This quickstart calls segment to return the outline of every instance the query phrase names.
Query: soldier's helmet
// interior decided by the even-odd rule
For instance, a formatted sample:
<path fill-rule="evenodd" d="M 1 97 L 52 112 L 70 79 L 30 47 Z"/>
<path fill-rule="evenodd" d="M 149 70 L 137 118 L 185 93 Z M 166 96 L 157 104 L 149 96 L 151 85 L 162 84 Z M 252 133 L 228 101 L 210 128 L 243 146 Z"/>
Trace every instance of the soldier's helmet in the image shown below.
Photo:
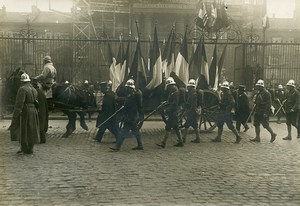
<path fill-rule="evenodd" d="M 190 79 L 187 85 L 189 87 L 194 87 L 195 88 L 196 87 L 196 83 L 195 79 Z"/>
<path fill-rule="evenodd" d="M 293 80 L 289 80 L 287 84 L 285 85 L 295 87 L 295 81 Z"/>
<path fill-rule="evenodd" d="M 46 56 L 42 59 L 45 61 L 51 62 L 51 57 L 50 56 Z"/>
<path fill-rule="evenodd" d="M 223 88 L 230 89 L 229 84 L 229 82 L 228 81 L 224 81 L 221 86 L 221 88 Z"/>
<path fill-rule="evenodd" d="M 87 84 L 89 83 L 88 80 L 85 80 L 84 83 Z"/>
<path fill-rule="evenodd" d="M 264 87 L 264 81 L 262 80 L 258 80 L 256 84 L 256 86 L 259 86 Z"/>
<path fill-rule="evenodd" d="M 278 89 L 283 89 L 283 87 L 280 83 L 278 86 Z"/>
<path fill-rule="evenodd" d="M 166 81 L 166 85 L 172 85 L 176 84 L 173 78 L 172 77 L 168 77 Z"/>
<path fill-rule="evenodd" d="M 69 80 L 68 82 L 66 79 L 65 84 L 69 84 Z"/>
<path fill-rule="evenodd" d="M 129 79 L 126 83 L 125 86 L 128 87 L 135 89 L 135 84 L 134 86 L 135 83 L 133 79 Z"/>
<path fill-rule="evenodd" d="M 31 81 L 29 75 L 25 73 L 23 73 L 20 78 L 20 81 L 23 82 L 30 82 Z"/>

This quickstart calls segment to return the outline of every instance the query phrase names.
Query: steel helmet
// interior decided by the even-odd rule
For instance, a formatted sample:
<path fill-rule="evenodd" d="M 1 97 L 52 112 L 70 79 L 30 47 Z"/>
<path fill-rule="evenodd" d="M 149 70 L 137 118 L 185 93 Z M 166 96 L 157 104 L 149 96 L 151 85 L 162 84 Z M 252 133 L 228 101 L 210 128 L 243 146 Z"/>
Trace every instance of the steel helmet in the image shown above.
<path fill-rule="evenodd" d="M 258 80 L 256 84 L 256 86 L 259 86 L 264 87 L 264 81 L 262 80 Z"/>
<path fill-rule="evenodd" d="M 23 82 L 30 82 L 31 81 L 29 75 L 25 73 L 23 73 L 20 78 L 20 81 Z"/>
<path fill-rule="evenodd" d="M 189 87 L 194 87 L 195 89 L 196 85 L 196 81 L 194 79 L 190 79 L 187 85 Z"/>
<path fill-rule="evenodd" d="M 134 86 L 135 83 L 133 79 L 129 79 L 126 83 L 125 85 L 126 87 L 130 87 L 134 89 L 135 89 L 135 84 Z"/>
<path fill-rule="evenodd" d="M 229 87 L 229 83 L 230 82 L 226 81 L 222 83 L 221 88 L 225 88 L 230 89 Z"/>
<path fill-rule="evenodd" d="M 69 81 L 65 81 L 65 84 L 69 84 Z"/>
<path fill-rule="evenodd" d="M 89 83 L 88 80 L 85 80 L 84 83 L 87 84 Z"/>
<path fill-rule="evenodd" d="M 42 59 L 46 61 L 51 61 L 51 57 L 50 56 L 46 56 Z"/>
<path fill-rule="evenodd" d="M 280 83 L 278 86 L 278 89 L 283 89 L 283 87 Z"/>
<path fill-rule="evenodd" d="M 173 78 L 172 77 L 168 77 L 166 81 L 166 85 L 169 85 L 176 84 Z"/>
<path fill-rule="evenodd" d="M 289 80 L 287 84 L 285 85 L 295 87 L 295 84 L 294 80 Z"/>

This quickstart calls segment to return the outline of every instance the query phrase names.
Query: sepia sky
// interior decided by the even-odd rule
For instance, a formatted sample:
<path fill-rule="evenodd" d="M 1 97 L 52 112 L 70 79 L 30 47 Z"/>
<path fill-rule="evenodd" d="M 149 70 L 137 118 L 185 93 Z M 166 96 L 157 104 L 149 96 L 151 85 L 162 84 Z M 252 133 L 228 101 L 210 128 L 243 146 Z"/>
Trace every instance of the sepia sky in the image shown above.
<path fill-rule="evenodd" d="M 31 6 L 33 5 L 37 5 L 40 10 L 44 11 L 48 11 L 49 9 L 49 0 L 0 0 L 0 6 L 1 8 L 4 4 L 6 6 L 7 10 L 7 11 L 30 12 L 31 10 Z M 275 17 L 280 18 L 292 18 L 293 16 L 295 4 L 295 0 L 267 0 L 267 8 L 269 17 L 271 17 L 275 15 Z M 73 0 L 51 0 L 51 8 L 59 11 L 66 12 L 70 12 L 70 10 L 73 4 Z"/>

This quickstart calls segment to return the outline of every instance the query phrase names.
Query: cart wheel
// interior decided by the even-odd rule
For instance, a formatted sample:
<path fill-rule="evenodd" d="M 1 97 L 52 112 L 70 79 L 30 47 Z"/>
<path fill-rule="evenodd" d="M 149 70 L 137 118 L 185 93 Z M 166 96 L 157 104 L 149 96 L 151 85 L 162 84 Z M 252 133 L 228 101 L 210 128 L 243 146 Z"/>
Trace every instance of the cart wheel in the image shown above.
<path fill-rule="evenodd" d="M 219 106 L 219 97 L 217 93 L 209 90 L 202 90 L 200 96 L 201 94 L 201 104 L 202 108 L 199 120 L 199 128 L 200 132 L 210 132 L 216 128 L 217 124 L 217 117 Z"/>

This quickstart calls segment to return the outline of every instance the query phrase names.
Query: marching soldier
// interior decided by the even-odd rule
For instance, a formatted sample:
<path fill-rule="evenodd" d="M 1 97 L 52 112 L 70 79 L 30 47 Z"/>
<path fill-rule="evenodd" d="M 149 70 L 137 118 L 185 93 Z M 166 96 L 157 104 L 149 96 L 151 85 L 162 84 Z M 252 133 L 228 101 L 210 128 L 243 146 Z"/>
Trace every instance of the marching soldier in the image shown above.
<path fill-rule="evenodd" d="M 117 140 L 118 137 L 118 129 L 115 116 L 101 126 L 99 127 L 99 125 L 106 121 L 110 116 L 114 114 L 116 110 L 116 106 L 115 93 L 109 89 L 107 82 L 101 82 L 100 85 L 101 92 L 104 94 L 103 99 L 102 108 L 97 118 L 96 125 L 99 128 L 95 138 L 94 139 L 98 142 L 100 143 L 107 128 L 113 135 L 114 135 Z"/>
<path fill-rule="evenodd" d="M 272 100 L 271 99 L 271 94 L 265 89 L 263 80 L 258 80 L 256 84 L 256 89 L 258 90 L 258 94 L 256 95 L 255 102 L 254 102 L 256 106 L 255 105 L 254 119 L 254 123 L 256 136 L 255 138 L 250 140 L 251 141 L 256 142 L 260 142 L 260 125 L 261 123 L 266 130 L 271 134 L 271 138 L 270 141 L 271 143 L 275 141 L 277 134 L 273 132 L 273 131 L 269 124 L 269 114 Z"/>
<path fill-rule="evenodd" d="M 198 126 L 199 112 L 197 103 L 198 98 L 196 90 L 196 82 L 194 79 L 190 79 L 187 86 L 188 91 L 187 98 L 186 102 L 185 107 L 187 114 L 187 119 L 184 125 L 185 128 L 183 136 L 183 143 L 185 143 L 187 134 L 188 134 L 188 129 L 190 126 L 193 127 L 194 130 L 196 135 L 196 138 L 190 142 L 196 143 L 200 143 L 200 139 Z"/>
<path fill-rule="evenodd" d="M 222 94 L 221 92 L 220 110 L 217 120 L 218 134 L 216 138 L 211 141 L 216 142 L 221 142 L 221 138 L 223 130 L 223 126 L 225 122 L 227 126 L 233 133 L 234 133 L 236 137 L 236 141 L 235 142 L 236 144 L 240 143 L 241 139 L 237 131 L 233 125 L 232 117 L 232 113 L 231 112 L 234 107 L 235 103 L 234 98 L 231 92 L 229 86 L 229 84 L 226 80 L 221 86 Z"/>
<path fill-rule="evenodd" d="M 177 112 L 179 101 L 179 91 L 173 78 L 169 77 L 166 81 L 166 88 L 167 92 L 168 100 L 167 99 L 168 104 L 164 110 L 163 113 L 163 117 L 165 121 L 166 124 L 165 129 L 166 132 L 164 138 L 162 142 L 156 145 L 162 148 L 165 148 L 167 140 L 170 135 L 171 131 L 173 128 L 178 138 L 178 143 L 173 146 L 180 147 L 184 146 L 180 130 L 179 129 L 179 121 L 178 117 Z"/>
<path fill-rule="evenodd" d="M 114 151 L 119 151 L 124 140 L 129 134 L 130 130 L 131 130 L 137 141 L 138 146 L 131 149 L 134 150 L 143 150 L 143 147 L 141 139 L 141 135 L 137 124 L 142 113 L 142 92 L 139 90 L 135 88 L 134 81 L 133 79 L 129 79 L 125 84 L 126 90 L 123 113 L 124 115 L 124 120 L 123 118 L 124 124 L 122 129 L 121 127 L 121 132 L 118 139 L 117 138 L 116 147 L 114 148 L 109 148 Z"/>
<path fill-rule="evenodd" d="M 297 138 L 300 138 L 299 124 L 297 127 L 297 122 L 298 108 L 300 101 L 300 95 L 299 91 L 296 90 L 294 80 L 289 80 L 287 84 L 287 89 L 285 106 L 286 110 L 286 121 L 288 133 L 287 137 L 283 138 L 283 140 L 292 140 L 291 129 L 292 124 L 297 130 L 297 134 L 298 134 Z"/>
<path fill-rule="evenodd" d="M 275 105 L 279 105 L 278 106 L 279 109 L 281 105 L 282 104 L 286 97 L 285 96 L 285 92 L 282 85 L 280 84 L 279 83 L 278 88 L 275 92 Z M 281 122 L 281 120 L 280 120 L 283 113 L 283 112 L 284 111 L 280 110 L 277 115 L 277 123 L 280 124 Z"/>
<path fill-rule="evenodd" d="M 245 92 L 246 91 L 246 87 L 243 85 L 239 85 L 237 98 L 236 105 L 236 112 L 235 110 L 236 118 L 236 128 L 238 132 L 240 132 L 240 128 L 242 124 L 244 127 L 244 132 L 246 132 L 249 128 L 249 127 L 246 122 L 249 115 L 249 103 L 247 95 Z"/>
<path fill-rule="evenodd" d="M 42 89 L 46 91 L 45 92 L 46 98 L 52 98 L 53 96 L 52 91 L 52 87 L 55 85 L 56 81 L 56 77 L 57 73 L 55 67 L 54 67 L 50 56 L 45 56 L 43 60 L 44 64 L 44 66 L 43 70 L 41 74 L 35 77 L 42 85 Z"/>

